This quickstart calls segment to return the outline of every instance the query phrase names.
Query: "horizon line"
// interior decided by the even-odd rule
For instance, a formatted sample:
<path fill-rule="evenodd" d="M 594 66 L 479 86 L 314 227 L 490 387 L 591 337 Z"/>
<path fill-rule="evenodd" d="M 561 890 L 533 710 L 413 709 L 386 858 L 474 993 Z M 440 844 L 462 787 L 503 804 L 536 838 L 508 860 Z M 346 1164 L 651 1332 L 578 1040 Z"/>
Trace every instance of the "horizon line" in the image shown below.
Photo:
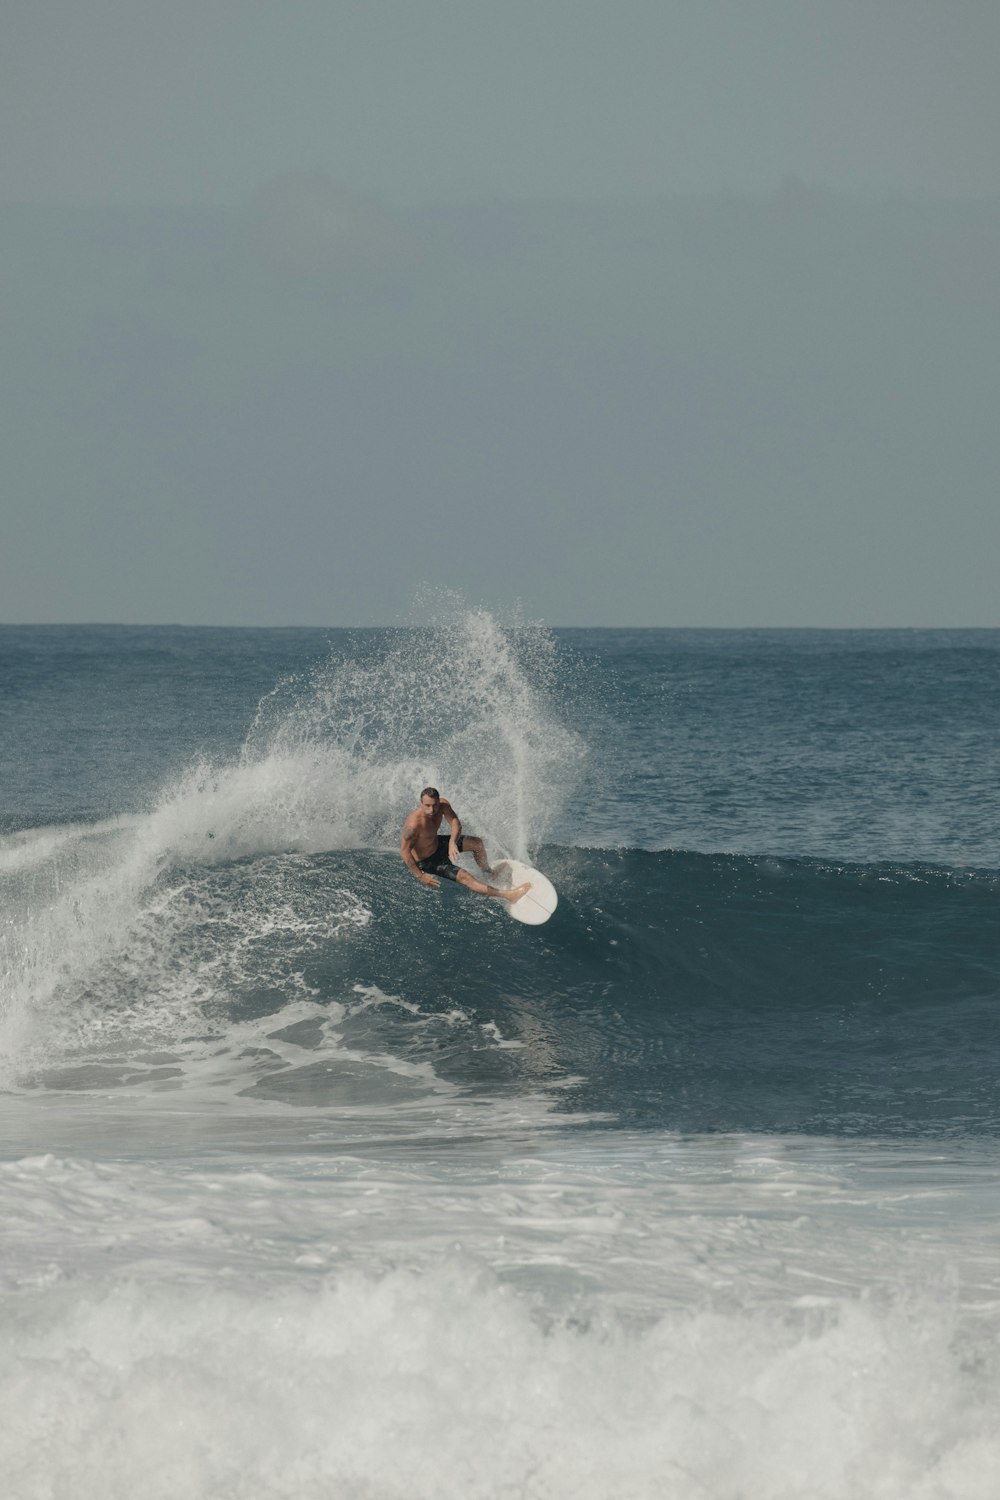
<path fill-rule="evenodd" d="M 778 632 L 890 632 L 999 631 L 1000 624 L 885 624 L 881 625 L 803 624 L 786 625 L 768 624 L 717 625 L 707 624 L 608 624 L 597 622 L 582 624 L 560 624 L 543 620 L 525 620 L 522 625 L 528 628 L 539 627 L 552 630 L 689 631 L 746 632 L 755 631 Z M 84 620 L 0 621 L 0 629 L 129 629 L 214 630 L 287 630 L 291 631 L 419 629 L 434 628 L 426 622 L 385 622 L 362 624 L 304 623 L 190 622 L 174 621 Z M 485 606 L 470 606 L 469 612 L 497 613 Z"/>

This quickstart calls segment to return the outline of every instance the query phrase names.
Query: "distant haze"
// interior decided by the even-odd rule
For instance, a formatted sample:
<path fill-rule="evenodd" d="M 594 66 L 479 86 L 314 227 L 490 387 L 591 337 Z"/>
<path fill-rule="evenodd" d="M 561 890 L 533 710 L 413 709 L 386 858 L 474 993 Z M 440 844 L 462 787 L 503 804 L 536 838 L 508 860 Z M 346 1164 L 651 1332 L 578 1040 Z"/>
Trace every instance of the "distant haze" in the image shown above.
<path fill-rule="evenodd" d="M 996 625 L 1000 467 L 1000 5 L 914 0 L 863 5 L 788 0 L 454 3 L 135 4 L 10 0 L 0 67 L 0 438 L 2 445 L 1 619 L 364 624 L 404 620 L 427 582 L 555 624 Z"/>
<path fill-rule="evenodd" d="M 119 203 L 242 202 L 262 180 L 287 170 L 318 170 L 390 202 L 657 195 L 664 192 L 763 192 L 788 175 L 841 192 L 990 196 L 1000 193 L 1000 6 L 988 0 L 258 0 L 5 0 L 0 76 L 0 200 Z"/>

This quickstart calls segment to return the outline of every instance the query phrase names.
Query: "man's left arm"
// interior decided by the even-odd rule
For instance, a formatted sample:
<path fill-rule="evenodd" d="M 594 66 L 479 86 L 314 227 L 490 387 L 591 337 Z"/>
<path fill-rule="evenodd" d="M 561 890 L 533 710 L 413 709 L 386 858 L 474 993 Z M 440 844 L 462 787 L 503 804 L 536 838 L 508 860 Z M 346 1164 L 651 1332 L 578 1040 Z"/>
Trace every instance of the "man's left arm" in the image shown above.
<path fill-rule="evenodd" d="M 449 860 L 453 863 L 457 863 L 459 856 L 457 842 L 461 834 L 461 821 L 451 804 L 446 801 L 442 800 L 442 810 L 444 818 L 448 820 L 450 825 L 449 844 Z"/>

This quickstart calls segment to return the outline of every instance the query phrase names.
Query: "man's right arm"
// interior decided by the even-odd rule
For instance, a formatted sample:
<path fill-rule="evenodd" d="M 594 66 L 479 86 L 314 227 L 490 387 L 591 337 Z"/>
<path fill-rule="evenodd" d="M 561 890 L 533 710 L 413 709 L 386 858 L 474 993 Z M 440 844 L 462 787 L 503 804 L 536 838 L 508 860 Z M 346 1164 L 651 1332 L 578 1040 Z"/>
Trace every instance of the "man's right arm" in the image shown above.
<path fill-rule="evenodd" d="M 440 883 L 428 873 L 420 870 L 414 851 L 415 831 L 404 825 L 400 846 L 400 855 L 413 875 L 423 884 L 435 887 Z"/>

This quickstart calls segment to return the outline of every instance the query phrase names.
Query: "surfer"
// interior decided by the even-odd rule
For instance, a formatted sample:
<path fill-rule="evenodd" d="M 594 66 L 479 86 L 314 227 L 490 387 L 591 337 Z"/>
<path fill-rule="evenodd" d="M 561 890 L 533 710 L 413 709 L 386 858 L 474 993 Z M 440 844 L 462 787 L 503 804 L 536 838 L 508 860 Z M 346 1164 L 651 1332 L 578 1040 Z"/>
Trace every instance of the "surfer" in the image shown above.
<path fill-rule="evenodd" d="M 428 786 L 420 793 L 420 805 L 407 816 L 402 830 L 400 854 L 413 875 L 423 884 L 435 888 L 439 887 L 437 876 L 456 882 L 477 893 L 499 898 L 514 903 L 530 888 L 530 882 L 508 889 L 501 889 L 478 879 L 456 863 L 461 852 L 470 852 L 485 875 L 492 874 L 483 842 L 479 837 L 461 834 L 461 821 L 449 802 L 441 798 L 437 788 Z M 441 834 L 439 830 L 443 818 L 450 824 L 450 834 Z"/>

